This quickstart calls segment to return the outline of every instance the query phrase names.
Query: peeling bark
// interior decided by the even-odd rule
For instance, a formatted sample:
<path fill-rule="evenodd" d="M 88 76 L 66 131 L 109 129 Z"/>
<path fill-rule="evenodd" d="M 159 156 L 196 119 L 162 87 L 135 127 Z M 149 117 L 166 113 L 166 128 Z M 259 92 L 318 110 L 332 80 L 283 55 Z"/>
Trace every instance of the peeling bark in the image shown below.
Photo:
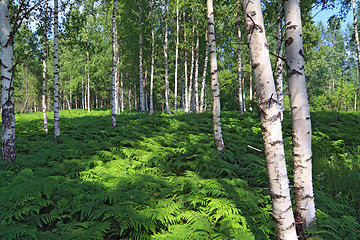
<path fill-rule="evenodd" d="M 213 119 L 214 131 L 215 143 L 218 151 L 222 152 L 225 148 L 222 136 L 221 119 L 221 114 L 220 95 L 218 77 L 217 59 L 216 54 L 215 26 L 213 4 L 213 0 L 207 0 L 207 11 L 208 25 L 208 29 L 209 39 L 208 37 L 210 54 L 209 54 L 211 70 L 212 93 L 213 95 Z"/>
<path fill-rule="evenodd" d="M 247 39 L 249 44 L 250 55 L 258 91 L 259 111 L 261 123 L 261 127 L 264 145 L 265 156 L 267 163 L 270 187 L 270 193 L 272 200 L 273 213 L 278 239 L 287 240 L 297 240 L 295 228 L 295 224 L 290 196 L 289 182 L 287 174 L 280 116 L 280 111 L 272 72 L 268 46 L 264 29 L 264 24 L 260 0 L 242 0 L 241 3 L 244 11 L 244 15 L 246 26 Z"/>
<path fill-rule="evenodd" d="M 284 7 L 285 13 L 285 21 L 286 27 L 285 31 L 286 45 L 285 49 L 286 57 L 286 64 L 288 68 L 288 76 L 290 101 L 292 117 L 293 141 L 294 177 L 294 189 L 296 206 L 295 209 L 296 221 L 303 224 L 297 224 L 298 234 L 302 240 L 304 237 L 304 230 L 314 221 L 315 215 L 315 208 L 312 181 L 312 162 L 308 160 L 312 157 L 311 140 L 311 124 L 305 75 L 303 50 L 302 27 L 300 5 L 300 0 L 287 0 Z"/>

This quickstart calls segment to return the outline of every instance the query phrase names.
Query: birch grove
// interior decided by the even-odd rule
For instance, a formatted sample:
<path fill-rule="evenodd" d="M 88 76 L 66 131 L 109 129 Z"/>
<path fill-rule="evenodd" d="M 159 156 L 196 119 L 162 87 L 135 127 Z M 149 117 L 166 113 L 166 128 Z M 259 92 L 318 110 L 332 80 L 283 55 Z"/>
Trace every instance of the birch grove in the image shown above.
<path fill-rule="evenodd" d="M 268 45 L 266 39 L 264 24 L 260 0 L 242 0 L 241 4 L 244 11 L 244 17 L 246 24 L 247 39 L 249 46 L 251 60 L 258 92 L 258 104 L 266 159 L 269 178 L 271 200 L 272 198 L 273 213 L 278 239 L 289 240 L 296 240 L 297 236 L 295 228 L 295 223 L 290 196 L 289 181 L 287 175 L 283 140 L 282 137 L 282 129 L 280 117 L 281 115 L 271 68 Z"/>
<path fill-rule="evenodd" d="M 302 223 L 297 225 L 297 229 L 300 236 L 303 237 L 305 228 L 309 226 L 314 221 L 315 215 L 315 211 L 314 196 L 312 182 L 312 136 L 310 112 L 308 102 L 308 97 L 306 88 L 306 84 L 304 62 L 303 39 L 300 5 L 300 0 L 287 0 L 284 7 L 285 15 L 285 44 L 286 62 L 288 70 L 288 75 L 290 102 L 291 107 L 292 123 L 293 156 L 294 166 L 294 190 L 296 206 L 295 210 L 296 222 Z"/>

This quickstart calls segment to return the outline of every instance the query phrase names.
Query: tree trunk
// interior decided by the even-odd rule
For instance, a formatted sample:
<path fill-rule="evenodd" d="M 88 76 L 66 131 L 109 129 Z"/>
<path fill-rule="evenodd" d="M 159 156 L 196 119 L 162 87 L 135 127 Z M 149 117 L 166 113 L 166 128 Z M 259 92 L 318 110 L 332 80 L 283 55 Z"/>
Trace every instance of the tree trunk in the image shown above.
<path fill-rule="evenodd" d="M 170 92 L 169 88 L 168 71 L 168 15 L 168 10 L 167 1 L 165 1 L 165 34 L 164 49 L 165 67 L 165 100 L 166 110 L 167 114 L 171 114 L 170 109 Z"/>
<path fill-rule="evenodd" d="M 213 4 L 213 0 L 207 0 L 207 13 L 208 23 L 209 45 L 210 53 L 209 58 L 210 56 L 211 76 L 212 87 L 213 99 L 213 119 L 215 143 L 219 152 L 224 151 L 225 147 L 222 136 L 221 120 L 220 113 L 221 115 L 220 95 L 218 77 L 217 61 L 216 52 L 215 28 L 214 17 Z"/>
<path fill-rule="evenodd" d="M 144 112 L 145 110 L 144 91 L 143 84 L 143 52 L 142 47 L 143 43 L 142 36 L 142 7 L 140 2 L 139 4 L 139 23 L 140 27 L 139 42 L 139 70 L 140 88 L 140 108 L 141 112 Z M 136 98 L 135 101 L 136 103 Z"/>
<path fill-rule="evenodd" d="M 129 110 L 131 111 L 132 110 L 131 103 L 131 90 L 130 88 L 128 92 L 128 96 Z"/>
<path fill-rule="evenodd" d="M 72 109 L 72 94 L 71 79 L 71 75 L 70 73 L 69 80 L 70 93 L 69 98 L 69 109 Z"/>
<path fill-rule="evenodd" d="M 150 84 L 150 115 L 152 115 L 154 111 L 153 100 L 153 86 L 154 74 L 155 56 L 155 30 L 153 24 L 152 15 L 153 17 L 153 2 L 152 0 L 151 7 L 151 19 L 152 23 L 151 30 L 152 46 L 151 59 L 151 67 Z"/>
<path fill-rule="evenodd" d="M 187 88 L 188 94 L 188 102 L 187 107 L 188 105 L 187 111 L 188 113 L 193 110 L 191 107 L 192 100 L 193 84 L 194 71 L 195 53 L 194 43 L 194 39 L 192 37 L 191 46 L 191 67 L 189 81 L 188 90 Z M 194 14 L 194 10 L 192 9 L 193 18 L 192 19 L 193 25 L 192 34 L 194 37 L 195 31 Z"/>
<path fill-rule="evenodd" d="M 283 10 L 282 3 L 279 2 L 277 7 L 278 9 L 277 17 L 276 42 L 277 56 L 280 56 L 276 58 L 276 67 L 275 65 L 276 71 L 276 88 L 279 104 L 281 115 L 281 120 L 283 120 L 283 70 L 282 57 L 283 53 L 282 48 L 282 29 L 283 23 L 282 25 L 283 19 Z"/>
<path fill-rule="evenodd" d="M 137 104 L 137 97 L 136 84 L 134 84 L 134 108 L 137 112 L 138 109 Z"/>
<path fill-rule="evenodd" d="M 241 22 L 240 13 L 238 10 L 237 14 L 238 32 L 238 93 L 239 101 L 240 115 L 243 115 L 244 111 L 243 104 L 243 83 L 242 76 L 241 63 L 242 65 L 241 58 Z"/>
<path fill-rule="evenodd" d="M 116 29 L 116 24 L 117 4 L 117 0 L 114 0 L 113 3 L 114 4 L 112 20 L 112 45 L 113 51 L 112 64 L 112 86 L 111 90 L 112 94 L 112 126 L 116 128 L 116 121 L 117 103 L 116 82 L 116 76 L 117 52 L 117 48 Z"/>
<path fill-rule="evenodd" d="M 185 43 L 184 52 L 184 68 L 185 84 L 184 88 L 185 96 L 184 94 L 185 100 L 185 107 L 184 112 L 188 113 L 189 105 L 188 86 L 188 74 L 187 57 L 187 45 L 186 47 L 187 41 L 186 23 L 186 14 L 185 10 L 183 14 L 184 30 L 184 45 Z"/>
<path fill-rule="evenodd" d="M 208 35 L 208 31 L 206 31 L 205 38 L 206 45 L 205 56 L 204 65 L 204 69 L 202 77 L 202 85 L 201 89 L 200 104 L 200 112 L 203 112 L 205 108 L 205 95 L 206 77 L 207 72 L 208 58 L 209 52 Z"/>
<path fill-rule="evenodd" d="M 57 142 L 59 141 L 60 131 L 59 107 L 59 67 L 58 63 L 59 59 L 59 55 L 58 50 L 59 50 L 58 37 L 58 0 L 54 0 L 54 121 L 55 141 Z"/>
<path fill-rule="evenodd" d="M 250 55 L 256 83 L 258 90 L 259 112 L 260 116 L 265 155 L 267 163 L 270 187 L 270 192 L 272 200 L 273 213 L 278 239 L 285 240 L 297 240 L 295 228 L 295 224 L 290 196 L 289 182 L 287 174 L 280 116 L 280 112 L 271 66 L 268 47 L 266 39 L 264 24 L 261 8 L 261 4 L 260 0 L 242 0 L 241 3 L 244 11 L 244 15 L 246 26 L 247 39 L 249 44 Z"/>
<path fill-rule="evenodd" d="M 175 63 L 175 80 L 174 95 L 175 93 L 174 100 L 174 106 L 175 114 L 177 113 L 177 109 L 178 93 L 178 64 L 179 46 L 179 9 L 178 4 L 179 6 L 178 0 L 176 0 L 176 44 Z"/>
<path fill-rule="evenodd" d="M 297 224 L 298 235 L 303 238 L 304 229 L 310 225 L 314 220 L 315 216 L 315 208 L 312 181 L 312 157 L 311 140 L 312 136 L 311 131 L 311 122 L 306 85 L 303 48 L 302 29 L 300 6 L 300 0 L 287 0 L 284 7 L 285 13 L 285 22 L 286 26 L 285 35 L 285 43 L 286 63 L 288 67 L 288 73 L 289 91 L 292 117 L 293 131 L 292 133 L 293 139 L 294 179 L 294 190 L 296 206 L 295 211 L 296 221 L 303 224 Z"/>
<path fill-rule="evenodd" d="M 249 98 L 250 102 L 249 106 L 249 110 L 252 111 L 252 107 L 251 106 L 253 99 L 253 94 L 254 96 L 253 89 L 253 85 L 252 70 L 250 70 L 249 75 Z M 245 105 L 245 98 L 243 99 L 244 101 L 244 107 Z M 245 110 L 246 110 L 245 106 L 244 109 Z"/>
<path fill-rule="evenodd" d="M 120 74 L 121 78 L 120 76 L 120 101 L 121 111 L 123 114 L 124 110 L 124 93 L 123 78 L 123 73 L 121 70 Z"/>
<path fill-rule="evenodd" d="M 356 8 L 356 4 L 355 0 L 352 0 L 353 19 L 353 21 L 354 31 L 356 43 L 357 56 L 358 64 L 358 72 L 360 73 L 360 45 L 359 39 L 358 28 L 357 24 L 358 24 Z M 358 73 L 359 79 L 360 82 L 360 74 L 359 74 Z"/>
<path fill-rule="evenodd" d="M 199 100 L 198 89 L 198 85 L 199 67 L 199 37 L 200 39 L 199 34 L 197 29 L 197 33 L 196 49 L 196 53 L 195 68 L 194 85 L 194 91 L 195 97 L 193 102 L 192 100 L 192 105 L 194 106 L 195 104 L 195 109 L 198 114 L 199 110 Z M 199 23 L 199 22 L 197 19 L 197 27 L 198 29 Z"/>
<path fill-rule="evenodd" d="M 89 75 L 90 69 L 88 66 L 87 73 L 87 108 L 89 113 L 91 111 L 90 102 L 90 79 Z M 89 51 L 87 51 L 87 57 L 89 63 Z"/>
<path fill-rule="evenodd" d="M 46 110 L 47 112 L 46 102 L 47 82 L 46 84 L 47 62 L 47 24 L 46 26 L 47 20 L 47 4 L 48 6 L 47 0 L 45 0 L 44 18 L 43 27 L 43 38 L 44 36 L 43 43 L 43 71 L 42 78 L 43 82 L 42 95 L 42 110 L 43 114 L 44 130 L 45 133 L 48 133 L 48 124 Z"/>

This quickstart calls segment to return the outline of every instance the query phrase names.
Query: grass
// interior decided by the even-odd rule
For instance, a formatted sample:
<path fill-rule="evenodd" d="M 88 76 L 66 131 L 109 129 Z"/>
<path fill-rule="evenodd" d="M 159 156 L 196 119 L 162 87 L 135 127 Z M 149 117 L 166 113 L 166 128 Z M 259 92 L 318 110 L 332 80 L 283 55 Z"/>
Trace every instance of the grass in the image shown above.
<path fill-rule="evenodd" d="M 226 149 L 223 153 L 217 153 L 212 134 L 212 117 L 210 113 L 183 115 L 165 115 L 160 113 L 150 116 L 141 113 L 129 112 L 117 116 L 118 128 L 111 127 L 110 110 L 93 110 L 90 114 L 85 110 L 60 111 L 61 125 L 60 144 L 53 142 L 53 120 L 49 112 L 49 134 L 44 134 L 41 113 L 17 115 L 16 137 L 17 155 L 16 164 L 0 170 L 0 239 L 276 239 L 272 218 L 265 159 L 262 153 L 251 148 L 263 149 L 260 125 L 257 114 L 248 112 L 241 116 L 236 112 L 222 112 L 223 133 Z M 356 239 L 360 232 L 359 216 L 360 176 L 359 150 L 360 134 L 358 126 L 360 113 L 343 113 L 339 122 L 335 112 L 313 112 L 314 181 L 318 223 L 312 230 L 314 239 Z M 289 114 L 285 112 L 284 136 L 289 172 L 291 180 L 291 123 Z"/>

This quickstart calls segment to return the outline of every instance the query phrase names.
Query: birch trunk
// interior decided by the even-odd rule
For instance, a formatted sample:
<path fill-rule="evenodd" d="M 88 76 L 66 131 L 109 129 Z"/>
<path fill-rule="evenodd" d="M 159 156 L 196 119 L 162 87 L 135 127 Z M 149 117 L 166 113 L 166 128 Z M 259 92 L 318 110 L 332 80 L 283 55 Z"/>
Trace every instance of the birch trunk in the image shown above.
<path fill-rule="evenodd" d="M 89 72 L 89 68 L 88 66 L 87 73 L 87 108 L 89 113 L 91 111 L 90 106 L 90 81 Z M 89 63 L 89 53 L 87 50 L 87 57 Z"/>
<path fill-rule="evenodd" d="M 247 39 L 249 44 L 250 55 L 256 83 L 258 90 L 259 112 L 260 116 L 265 155 L 267 163 L 270 187 L 270 192 L 272 200 L 273 213 L 278 239 L 285 240 L 297 240 L 295 224 L 290 196 L 289 183 L 286 166 L 282 134 L 282 130 L 280 118 L 280 111 L 270 62 L 268 46 L 266 39 L 264 24 L 261 8 L 261 4 L 260 0 L 242 0 L 241 3 L 244 11 L 244 15 L 246 26 Z"/>
<path fill-rule="evenodd" d="M 116 22 L 117 4 L 117 0 L 113 0 L 114 9 L 113 7 L 112 26 L 112 48 L 113 52 L 112 63 L 112 83 L 111 87 L 112 99 L 112 126 L 116 128 L 116 119 L 117 105 L 116 82 L 116 74 L 117 54 L 117 48 L 116 29 Z"/>
<path fill-rule="evenodd" d="M 168 71 L 168 23 L 167 10 L 168 12 L 167 6 L 167 2 L 165 0 L 165 32 L 164 49 L 165 67 L 165 100 L 166 110 L 167 114 L 171 114 L 170 109 L 170 92 L 169 88 Z"/>
<path fill-rule="evenodd" d="M 154 74 L 155 56 L 155 30 L 152 21 L 152 28 L 151 32 L 152 44 L 151 61 L 151 67 L 150 84 L 150 115 L 152 115 L 154 111 L 153 102 L 153 86 Z M 153 14 L 153 3 L 152 1 L 151 8 L 151 17 Z M 152 20 L 152 17 L 151 18 Z"/>
<path fill-rule="evenodd" d="M 187 112 L 188 112 L 192 111 L 191 106 L 192 99 L 193 83 L 194 72 L 195 52 L 194 44 L 194 40 L 192 37 L 191 46 L 192 44 L 191 51 L 191 67 L 189 81 L 188 90 L 187 88 L 188 94 L 188 102 L 187 107 L 188 105 Z M 195 30 L 194 17 L 193 18 L 193 25 L 192 34 L 194 37 Z M 192 10 L 193 14 L 193 17 L 194 15 L 194 10 Z"/>
<path fill-rule="evenodd" d="M 203 112 L 205 108 L 204 106 L 205 104 L 205 95 L 206 77 L 207 71 L 208 59 L 209 51 L 208 36 L 208 31 L 206 31 L 205 38 L 206 45 L 205 56 L 204 65 L 204 69 L 202 77 L 202 85 L 201 89 L 200 104 L 200 112 Z"/>
<path fill-rule="evenodd" d="M 285 43 L 286 63 L 288 67 L 288 73 L 289 91 L 292 117 L 293 131 L 293 148 L 294 170 L 294 190 L 296 206 L 295 211 L 296 220 L 303 224 L 297 224 L 298 235 L 303 238 L 304 229 L 310 225 L 314 220 L 315 216 L 315 208 L 312 181 L 312 157 L 311 140 L 312 136 L 311 131 L 311 122 L 306 85 L 304 62 L 301 15 L 300 6 L 300 0 L 287 0 L 284 7 L 285 13 L 285 22 L 286 26 L 285 35 Z"/>
<path fill-rule="evenodd" d="M 353 19 L 353 23 L 355 36 L 356 44 L 357 55 L 358 65 L 358 72 L 360 73 L 360 45 L 358 30 L 358 26 L 357 25 L 358 23 L 356 9 L 356 4 L 355 0 L 352 0 Z M 358 73 L 359 79 L 360 82 L 360 74 L 359 74 Z"/>
<path fill-rule="evenodd" d="M 132 110 L 131 103 L 131 89 L 129 89 L 128 94 L 128 98 L 129 110 L 131 111 Z"/>
<path fill-rule="evenodd" d="M 119 57 L 117 54 L 116 59 L 116 86 L 115 84 L 116 92 L 116 114 L 118 114 L 120 113 L 120 109 L 121 107 L 119 101 L 121 92 L 120 94 L 120 76 L 121 78 L 118 67 L 120 62 L 119 61 Z M 118 48 L 116 51 L 118 52 Z M 116 35 L 117 37 L 117 34 Z"/>
<path fill-rule="evenodd" d="M 207 0 L 207 11 L 209 42 L 210 56 L 209 54 L 210 59 L 211 73 L 212 91 L 213 95 L 213 115 L 214 131 L 215 143 L 219 152 L 224 151 L 225 147 L 222 136 L 221 121 L 221 115 L 220 117 L 221 112 L 220 97 L 218 77 L 217 61 L 216 52 L 215 28 L 214 17 L 213 4 L 213 0 Z"/>
<path fill-rule="evenodd" d="M 240 115 L 243 115 L 244 111 L 243 104 L 243 84 L 241 68 L 242 61 L 241 56 L 241 22 L 240 13 L 238 10 L 237 14 L 238 32 L 238 93 L 239 101 Z"/>
<path fill-rule="evenodd" d="M 179 6 L 178 0 L 176 2 L 176 45 L 175 64 L 175 84 L 174 95 L 175 93 L 174 100 L 174 106 L 175 114 L 177 113 L 177 109 L 178 91 L 178 64 L 179 46 L 179 9 L 178 4 Z"/>
<path fill-rule="evenodd" d="M 123 73 L 121 70 L 120 77 L 121 75 L 120 80 L 120 99 L 121 111 L 123 114 L 124 110 L 124 93 L 123 78 Z"/>
<path fill-rule="evenodd" d="M 139 23 L 140 27 L 139 42 L 139 70 L 140 88 L 140 108 L 141 112 L 144 112 L 145 110 L 144 94 L 143 81 L 143 56 L 142 47 L 143 43 L 142 36 L 142 7 L 140 2 L 139 4 Z M 136 99 L 135 100 L 136 102 Z"/>
<path fill-rule="evenodd" d="M 281 115 L 281 120 L 283 120 L 283 70 L 282 57 L 283 53 L 282 48 L 282 31 L 283 23 L 282 25 L 283 18 L 282 14 L 283 12 L 283 8 L 281 3 L 279 1 L 278 6 L 277 21 L 276 38 L 276 42 L 277 54 L 276 63 L 275 67 L 276 69 L 276 88 L 279 104 Z"/>
<path fill-rule="evenodd" d="M 54 0 L 54 123 L 55 141 L 57 142 L 59 141 L 60 131 L 59 109 L 59 68 L 58 64 L 59 56 L 58 49 L 59 51 L 58 36 L 58 0 Z"/>
<path fill-rule="evenodd" d="M 188 74 L 187 57 L 187 48 L 185 44 L 184 51 L 185 51 L 184 56 L 184 70 L 185 82 L 184 86 L 185 98 L 185 111 L 187 114 L 189 107 L 189 103 L 188 98 L 189 100 L 188 91 Z M 185 10 L 183 14 L 184 30 L 184 43 L 187 44 L 187 40 L 186 23 L 186 15 Z"/>
<path fill-rule="evenodd" d="M 195 98 L 193 98 L 192 105 L 195 105 L 195 108 L 196 112 L 199 112 L 199 100 L 198 89 L 198 85 L 199 67 L 199 35 L 197 30 L 196 52 L 195 68 L 194 85 L 194 90 Z M 199 21 L 197 21 L 197 28 L 199 24 Z"/>
<path fill-rule="evenodd" d="M 138 109 L 137 104 L 137 97 L 136 84 L 134 84 L 134 108 L 137 112 Z"/>
<path fill-rule="evenodd" d="M 45 17 L 44 15 L 43 30 L 43 38 L 44 36 L 43 45 L 43 69 L 42 78 L 43 82 L 42 97 L 42 110 L 43 114 L 44 130 L 45 133 L 48 133 L 48 124 L 46 110 L 47 112 L 46 100 L 47 82 L 46 84 L 47 62 L 47 15 L 47 4 L 48 6 L 47 0 L 45 0 L 45 6 L 44 11 Z"/>

